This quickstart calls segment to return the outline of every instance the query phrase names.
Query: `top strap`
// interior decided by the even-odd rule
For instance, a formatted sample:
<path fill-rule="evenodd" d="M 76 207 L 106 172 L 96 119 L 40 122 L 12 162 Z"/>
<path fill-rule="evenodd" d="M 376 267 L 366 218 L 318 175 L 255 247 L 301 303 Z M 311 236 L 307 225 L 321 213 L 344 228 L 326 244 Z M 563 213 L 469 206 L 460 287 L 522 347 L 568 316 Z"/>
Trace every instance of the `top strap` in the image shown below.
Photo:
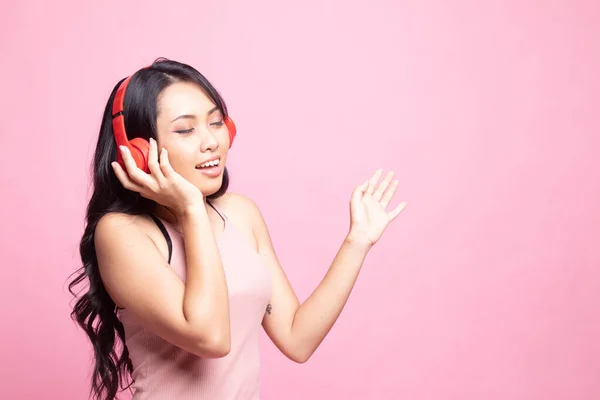
<path fill-rule="evenodd" d="M 172 252 L 172 241 L 170 236 L 166 228 L 160 219 L 155 216 L 151 214 L 150 215 L 161 231 L 163 235 L 164 236 L 168 246 L 168 260 L 169 264 L 171 262 Z"/>
<path fill-rule="evenodd" d="M 223 220 L 227 225 L 228 221 L 228 218 L 221 212 L 207 199 L 206 202 L 210 207 L 214 209 L 217 213 Z"/>

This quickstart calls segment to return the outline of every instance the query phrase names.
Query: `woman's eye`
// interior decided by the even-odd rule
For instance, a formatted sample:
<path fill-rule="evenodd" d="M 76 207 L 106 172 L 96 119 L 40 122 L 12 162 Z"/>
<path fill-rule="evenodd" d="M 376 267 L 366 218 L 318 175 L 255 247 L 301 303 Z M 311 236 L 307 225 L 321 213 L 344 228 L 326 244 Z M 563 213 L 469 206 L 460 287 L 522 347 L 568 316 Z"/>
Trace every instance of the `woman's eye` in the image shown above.
<path fill-rule="evenodd" d="M 179 134 L 184 134 L 191 133 L 193 130 L 193 128 L 189 128 L 191 129 L 183 130 L 176 130 L 175 132 Z"/>
<path fill-rule="evenodd" d="M 220 121 L 211 123 L 210 125 L 213 126 L 221 126 L 225 123 L 224 122 L 223 120 Z"/>

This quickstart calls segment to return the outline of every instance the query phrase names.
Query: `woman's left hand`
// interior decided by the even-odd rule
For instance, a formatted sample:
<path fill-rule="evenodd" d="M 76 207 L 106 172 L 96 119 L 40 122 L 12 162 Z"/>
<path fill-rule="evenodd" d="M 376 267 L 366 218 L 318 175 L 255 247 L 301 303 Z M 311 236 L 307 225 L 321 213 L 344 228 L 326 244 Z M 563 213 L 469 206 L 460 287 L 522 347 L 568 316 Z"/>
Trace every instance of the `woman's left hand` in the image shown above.
<path fill-rule="evenodd" d="M 370 179 L 360 186 L 355 189 L 352 195 L 350 203 L 351 224 L 348 238 L 352 241 L 369 248 L 375 244 L 380 238 L 390 222 L 394 220 L 403 210 L 406 206 L 406 202 L 402 202 L 395 208 L 388 212 L 386 209 L 393 197 L 398 186 L 398 180 L 391 181 L 394 175 L 391 171 L 387 173 L 382 181 L 377 185 L 384 171 L 380 169 L 375 172 Z"/>

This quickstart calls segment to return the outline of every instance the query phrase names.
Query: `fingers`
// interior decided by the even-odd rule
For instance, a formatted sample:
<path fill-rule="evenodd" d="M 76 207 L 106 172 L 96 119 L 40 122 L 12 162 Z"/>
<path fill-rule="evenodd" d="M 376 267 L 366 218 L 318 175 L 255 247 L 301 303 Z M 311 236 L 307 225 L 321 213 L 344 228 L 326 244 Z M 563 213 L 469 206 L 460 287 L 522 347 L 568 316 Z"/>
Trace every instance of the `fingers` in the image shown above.
<path fill-rule="evenodd" d="M 389 216 L 390 221 L 393 221 L 405 208 L 407 204 L 406 202 L 402 202 L 393 210 L 388 213 L 388 218 Z"/>
<path fill-rule="evenodd" d="M 380 200 L 381 205 L 385 208 L 388 206 L 396 191 L 399 183 L 396 179 L 390 184 L 392 185 L 386 185 L 387 189 L 387 190 Z"/>
<path fill-rule="evenodd" d="M 131 190 L 137 192 L 141 192 L 142 188 L 138 185 L 131 181 L 128 175 L 118 162 L 112 162 L 111 165 L 114 171 L 117 178 L 126 189 Z"/>
<path fill-rule="evenodd" d="M 164 186 L 165 177 L 162 171 L 158 162 L 158 152 L 157 145 L 156 141 L 152 138 L 150 138 L 150 142 L 148 158 L 148 167 L 151 173 L 161 186 Z"/>
<path fill-rule="evenodd" d="M 373 194 L 376 183 L 378 182 L 383 171 L 382 169 L 378 169 L 372 176 L 369 181 L 368 187 L 365 193 L 371 195 Z"/>
<path fill-rule="evenodd" d="M 380 201 L 381 200 L 384 193 L 388 187 L 394 175 L 394 171 L 389 171 L 391 172 L 388 172 L 383 180 L 379 185 L 375 191 L 373 195 L 374 200 Z"/>
<path fill-rule="evenodd" d="M 164 147 L 161 151 L 160 156 L 160 167 L 162 171 L 162 172 L 167 179 L 172 179 L 175 174 L 175 172 L 170 164 L 167 151 Z"/>
<path fill-rule="evenodd" d="M 357 187 L 358 191 L 360 194 L 364 194 L 368 188 L 369 184 L 369 181 L 367 180 L 361 185 Z"/>
<path fill-rule="evenodd" d="M 152 178 L 149 174 L 147 174 L 139 168 L 137 166 L 128 148 L 124 146 L 120 146 L 120 149 L 127 173 L 130 179 L 134 183 L 139 186 L 146 187 L 152 190 L 156 190 L 157 183 Z"/>
<path fill-rule="evenodd" d="M 353 197 L 361 195 L 363 200 L 368 200 L 374 204 L 378 203 L 384 211 L 385 210 L 394 196 L 399 184 L 398 180 L 392 180 L 395 175 L 393 171 L 389 171 L 385 176 L 383 180 L 378 184 L 379 180 L 383 173 L 383 169 L 378 169 L 367 182 L 356 188 Z M 388 213 L 391 219 L 396 218 L 403 210 L 406 206 L 406 202 L 403 202 L 393 210 Z"/>
<path fill-rule="evenodd" d="M 369 181 L 365 181 L 362 185 L 357 186 L 354 190 L 352 194 L 352 201 L 356 202 L 360 200 L 368 187 Z"/>

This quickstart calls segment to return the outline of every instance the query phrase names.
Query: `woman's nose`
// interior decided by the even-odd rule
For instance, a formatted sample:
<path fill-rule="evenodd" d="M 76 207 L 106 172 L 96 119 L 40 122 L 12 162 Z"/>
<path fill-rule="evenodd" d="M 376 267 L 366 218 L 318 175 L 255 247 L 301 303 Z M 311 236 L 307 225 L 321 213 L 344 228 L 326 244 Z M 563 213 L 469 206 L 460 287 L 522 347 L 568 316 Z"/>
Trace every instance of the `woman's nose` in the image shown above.
<path fill-rule="evenodd" d="M 218 141 L 214 134 L 211 132 L 209 128 L 204 128 L 206 129 L 201 129 L 201 149 L 203 152 L 216 150 L 219 146 Z"/>

